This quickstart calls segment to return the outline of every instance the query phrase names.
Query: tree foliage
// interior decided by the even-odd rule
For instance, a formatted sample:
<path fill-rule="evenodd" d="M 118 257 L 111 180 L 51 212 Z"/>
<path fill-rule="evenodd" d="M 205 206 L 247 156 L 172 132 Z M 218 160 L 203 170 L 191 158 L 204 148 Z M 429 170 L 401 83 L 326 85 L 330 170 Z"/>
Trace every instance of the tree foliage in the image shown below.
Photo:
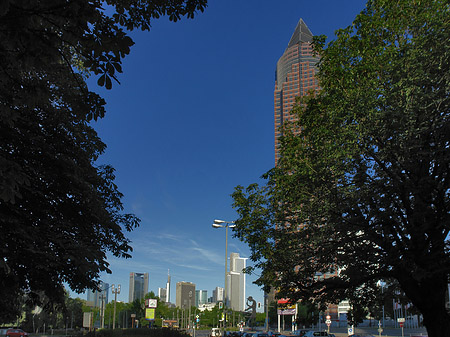
<path fill-rule="evenodd" d="M 76 1 L 46 0 L 7 0 L 0 3 L 0 221 L 1 225 L 0 246 L 0 320 L 13 320 L 20 310 L 20 297 L 30 302 L 40 302 L 42 292 L 52 301 L 62 303 L 64 298 L 63 283 L 67 283 L 76 292 L 95 287 L 100 272 L 109 272 L 106 253 L 125 258 L 130 256 L 131 246 L 124 233 L 138 226 L 139 220 L 133 214 L 123 214 L 122 196 L 114 182 L 114 170 L 110 165 L 98 166 L 94 163 L 106 147 L 90 124 L 91 120 L 103 117 L 105 113 L 105 100 L 89 89 L 85 80 L 88 74 L 97 74 L 99 85 L 111 89 L 113 81 L 118 81 L 117 74 L 122 72 L 121 63 L 134 43 L 125 31 L 137 28 L 148 30 L 153 19 L 166 15 L 174 22 L 184 16 L 192 18 L 197 11 L 203 11 L 207 0 L 157 0 L 149 1 L 127 0 L 80 0 Z"/>
<path fill-rule="evenodd" d="M 445 309 L 445 292 L 449 280 L 450 262 L 449 248 L 450 124 L 450 4 L 443 0 L 369 0 L 366 7 L 356 18 L 351 26 L 337 31 L 336 39 L 326 45 L 324 37 L 315 38 L 315 49 L 321 57 L 319 68 L 320 92 L 305 99 L 292 110 L 298 122 L 286 123 L 281 141 L 281 158 L 276 167 L 263 176 L 268 182 L 264 185 L 237 186 L 233 196 L 239 216 L 235 235 L 249 243 L 253 259 L 263 271 L 258 284 L 279 288 L 282 296 L 293 300 L 310 299 L 319 303 L 335 303 L 345 298 L 356 304 L 373 300 L 379 295 L 378 280 L 389 280 L 397 282 L 408 298 L 423 315 L 429 336 L 450 336 L 450 318 Z"/>

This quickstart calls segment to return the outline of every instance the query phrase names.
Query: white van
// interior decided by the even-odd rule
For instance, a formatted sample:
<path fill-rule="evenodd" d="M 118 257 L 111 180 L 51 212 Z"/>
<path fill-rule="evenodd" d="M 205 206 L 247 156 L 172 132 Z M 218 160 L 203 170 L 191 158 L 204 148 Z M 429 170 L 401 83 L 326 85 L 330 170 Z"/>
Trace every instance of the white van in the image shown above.
<path fill-rule="evenodd" d="M 210 337 L 220 337 L 222 335 L 221 332 L 220 328 L 212 328 L 211 330 Z"/>

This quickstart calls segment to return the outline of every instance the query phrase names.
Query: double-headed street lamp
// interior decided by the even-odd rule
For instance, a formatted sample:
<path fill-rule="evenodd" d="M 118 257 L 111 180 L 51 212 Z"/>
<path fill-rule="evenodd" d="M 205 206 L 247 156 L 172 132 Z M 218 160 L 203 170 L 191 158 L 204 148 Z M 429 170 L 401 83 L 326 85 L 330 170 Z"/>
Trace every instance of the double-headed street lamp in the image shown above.
<path fill-rule="evenodd" d="M 225 242 L 225 272 L 224 293 L 224 337 L 225 337 L 226 333 L 225 334 L 226 328 L 226 317 L 227 295 L 227 286 L 228 264 L 227 262 L 228 258 L 227 254 L 228 236 L 228 228 L 232 228 L 236 226 L 233 221 L 229 221 L 219 220 L 216 219 L 212 225 L 213 228 L 224 228 L 226 229 L 225 234 L 226 239 Z"/>
<path fill-rule="evenodd" d="M 113 324 L 113 329 L 115 329 L 115 322 L 116 314 L 116 310 L 117 294 L 120 294 L 121 286 L 119 283 L 117 288 L 116 289 L 114 283 L 111 287 L 112 289 L 112 293 L 115 294 L 114 307 Z"/>

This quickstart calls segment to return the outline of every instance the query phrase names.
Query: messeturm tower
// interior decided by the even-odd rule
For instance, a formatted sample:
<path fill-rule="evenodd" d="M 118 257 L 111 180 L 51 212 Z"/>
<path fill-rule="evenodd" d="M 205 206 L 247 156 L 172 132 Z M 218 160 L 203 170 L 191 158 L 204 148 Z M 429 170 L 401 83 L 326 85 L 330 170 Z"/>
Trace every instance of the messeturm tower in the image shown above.
<path fill-rule="evenodd" d="M 275 165 L 278 161 L 279 157 L 279 138 L 281 134 L 280 128 L 286 120 L 294 120 L 295 116 L 291 116 L 290 112 L 295 102 L 296 97 L 305 95 L 311 90 L 318 90 L 319 86 L 316 77 L 318 57 L 313 55 L 311 43 L 313 35 L 303 20 L 301 18 L 297 25 L 286 49 L 278 61 L 275 76 L 274 105 L 275 129 Z"/>

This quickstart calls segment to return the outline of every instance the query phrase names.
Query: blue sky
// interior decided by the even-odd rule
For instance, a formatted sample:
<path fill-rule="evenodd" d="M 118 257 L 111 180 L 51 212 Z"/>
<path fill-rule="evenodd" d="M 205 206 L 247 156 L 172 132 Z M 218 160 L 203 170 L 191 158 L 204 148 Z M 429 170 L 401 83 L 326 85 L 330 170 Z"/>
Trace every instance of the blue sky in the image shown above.
<path fill-rule="evenodd" d="M 210 297 L 214 287 L 224 285 L 225 229 L 213 229 L 211 225 L 214 219 L 234 220 L 236 216 L 230 195 L 235 186 L 257 182 L 260 176 L 274 166 L 274 141 L 273 98 L 275 65 L 286 47 L 299 19 L 303 18 L 314 35 L 324 34 L 332 38 L 335 30 L 349 25 L 366 4 L 364 0 L 223 0 L 211 0 L 204 13 L 200 13 L 195 19 L 173 23 L 164 18 L 154 21 L 150 32 L 132 32 L 135 44 L 123 64 L 124 73 L 119 76 L 122 85 L 116 85 L 109 92 L 96 88 L 107 101 L 107 116 L 93 125 L 109 148 L 98 162 L 111 164 L 116 170 L 116 182 L 124 196 L 125 211 L 135 213 L 142 220 L 140 228 L 129 234 L 134 250 L 132 260 L 109 259 L 112 275 L 103 275 L 102 280 L 123 286 L 117 300 L 128 301 L 128 280 L 130 272 L 148 272 L 150 276 L 150 289 L 157 293 L 158 287 L 165 287 L 169 268 L 172 279 L 171 297 L 175 303 L 175 284 L 181 280 L 196 283 L 196 289 L 207 290 Z M 243 257 L 249 257 L 248 246 L 234 238 L 229 230 L 228 252 L 238 252 Z M 247 276 L 247 295 L 263 303 L 263 292 L 252 283 L 257 276 Z"/>

